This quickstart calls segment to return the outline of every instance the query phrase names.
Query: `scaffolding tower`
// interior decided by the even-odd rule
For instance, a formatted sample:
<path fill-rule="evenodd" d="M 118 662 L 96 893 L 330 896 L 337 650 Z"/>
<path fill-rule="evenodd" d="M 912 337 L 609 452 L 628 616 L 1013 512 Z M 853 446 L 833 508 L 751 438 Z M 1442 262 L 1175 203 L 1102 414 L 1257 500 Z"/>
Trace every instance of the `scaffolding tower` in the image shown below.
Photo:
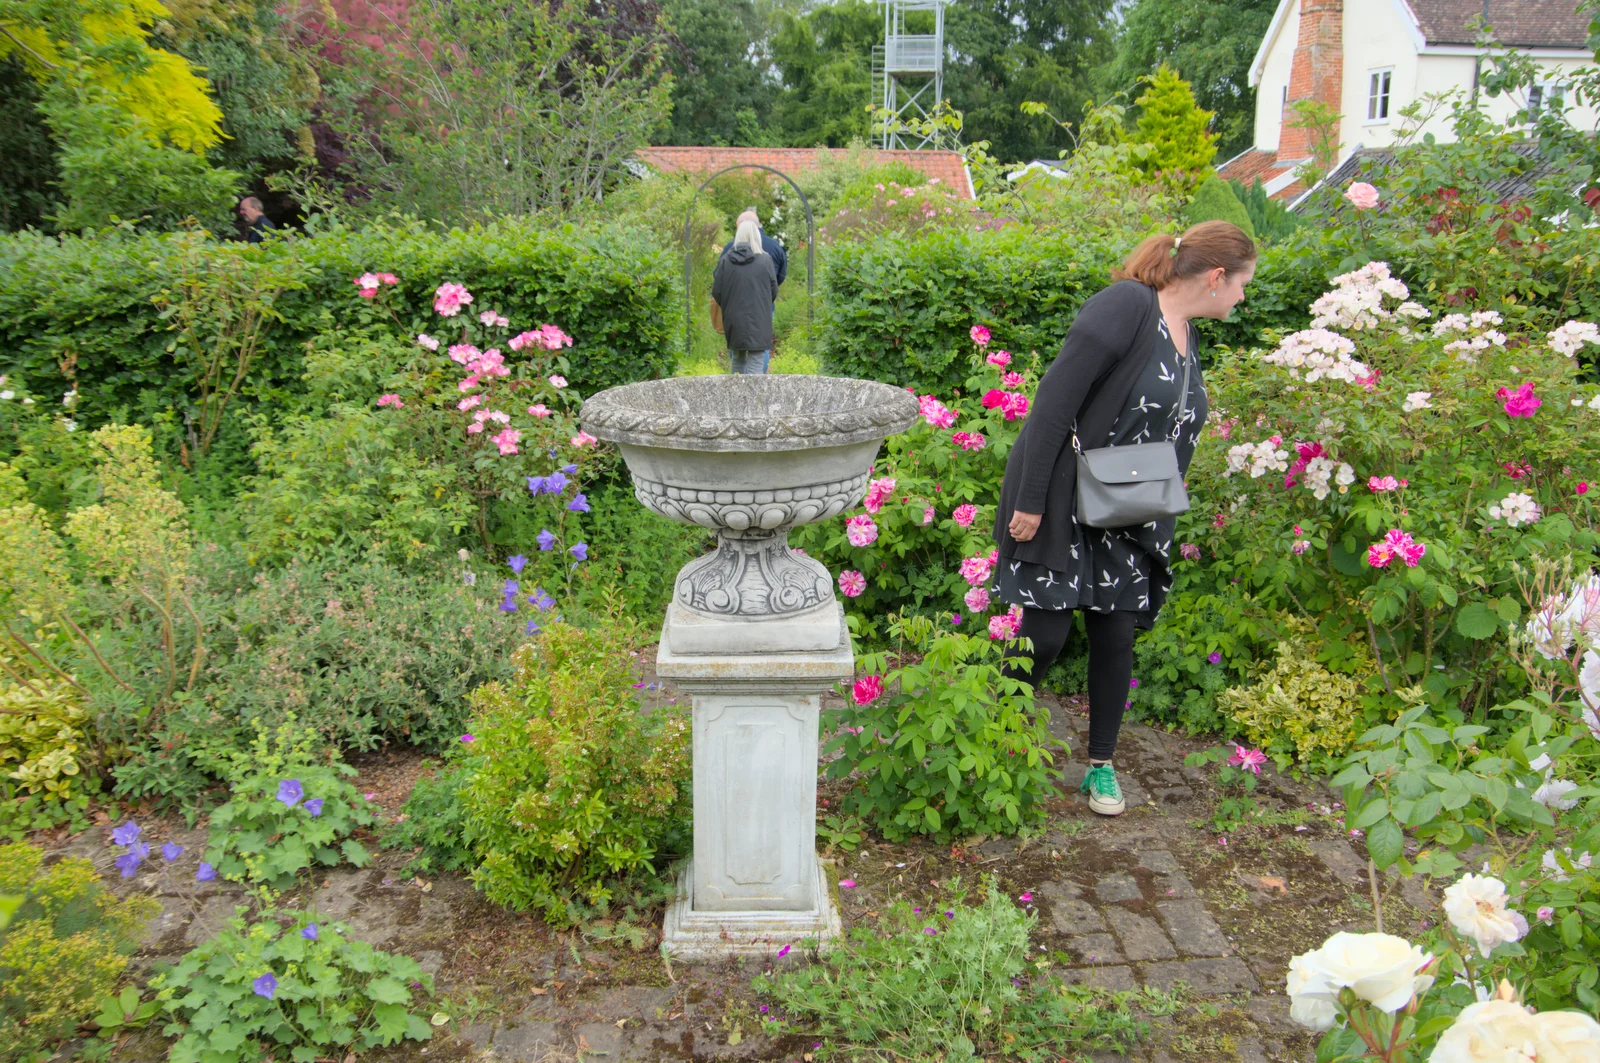
<path fill-rule="evenodd" d="M 933 136 L 919 136 L 895 127 L 906 118 L 927 118 L 943 97 L 944 31 L 944 8 L 951 0 L 880 0 L 885 16 L 884 45 L 873 47 L 872 58 L 874 92 L 880 108 L 879 119 L 883 122 L 881 138 L 883 148 L 919 149 L 933 144 Z M 910 20 L 920 31 L 932 27 L 932 32 L 908 32 L 907 15 L 920 15 Z"/>

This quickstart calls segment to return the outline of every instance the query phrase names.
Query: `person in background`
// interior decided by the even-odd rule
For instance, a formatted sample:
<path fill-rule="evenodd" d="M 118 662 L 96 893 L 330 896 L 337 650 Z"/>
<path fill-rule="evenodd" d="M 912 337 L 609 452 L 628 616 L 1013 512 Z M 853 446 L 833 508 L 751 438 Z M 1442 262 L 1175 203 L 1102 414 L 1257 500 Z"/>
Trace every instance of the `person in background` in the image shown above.
<path fill-rule="evenodd" d="M 761 247 L 772 260 L 775 267 L 777 282 L 780 286 L 785 282 L 787 271 L 787 256 L 782 246 L 775 238 L 761 232 Z M 736 220 L 736 226 L 742 225 L 747 220 L 759 226 L 759 218 L 755 209 L 751 207 L 742 212 Z M 735 241 L 730 241 L 723 249 L 724 256 L 732 247 Z"/>
<path fill-rule="evenodd" d="M 772 257 L 765 251 L 759 227 L 753 216 L 742 215 L 734 239 L 718 262 L 713 275 L 711 297 L 720 314 L 730 360 L 730 371 L 736 374 L 766 374 L 769 363 L 774 334 L 773 317 L 778 288 L 777 269 Z"/>
<path fill-rule="evenodd" d="M 245 240 L 250 243 L 260 243 L 265 240 L 267 232 L 274 230 L 276 226 L 264 213 L 261 202 L 257 197 L 247 196 L 240 201 L 238 212 L 246 225 Z"/>
<path fill-rule="evenodd" d="M 998 552 L 994 592 L 1001 601 L 1022 607 L 1019 637 L 1031 640 L 1031 669 L 1013 673 L 1039 687 L 1082 612 L 1088 641 L 1089 768 L 1082 785 L 1092 812 L 1119 815 L 1126 806 L 1111 762 L 1131 684 L 1135 631 L 1150 628 L 1171 587 L 1170 556 L 1176 520 L 1169 518 L 1136 526 L 1104 529 L 1082 526 L 1075 519 L 1077 450 L 1174 440 L 1181 474 L 1186 472 L 1208 412 L 1194 318 L 1224 319 L 1243 298 L 1256 269 L 1257 251 L 1251 239 L 1232 223 L 1208 220 L 1181 234 L 1154 235 L 1141 242 L 1114 276 L 1117 282 L 1090 298 L 1078 312 L 1060 352 L 1039 383 L 1030 415 L 1008 457 L 994 531 Z M 1188 379 L 1187 401 L 1179 394 Z"/>

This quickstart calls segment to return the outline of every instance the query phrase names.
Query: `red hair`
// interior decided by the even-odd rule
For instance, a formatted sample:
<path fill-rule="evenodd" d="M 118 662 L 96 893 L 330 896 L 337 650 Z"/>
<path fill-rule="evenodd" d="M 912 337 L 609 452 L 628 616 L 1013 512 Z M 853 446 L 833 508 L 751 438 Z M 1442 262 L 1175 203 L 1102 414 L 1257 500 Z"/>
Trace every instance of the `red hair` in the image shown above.
<path fill-rule="evenodd" d="M 1241 271 L 1257 260 L 1257 250 L 1251 238 L 1237 226 L 1229 222 L 1214 220 L 1199 223 L 1177 237 L 1169 233 L 1156 234 L 1142 241 L 1113 275 L 1116 280 L 1135 279 L 1159 291 L 1176 281 L 1203 274 L 1220 267 L 1231 275 Z"/>

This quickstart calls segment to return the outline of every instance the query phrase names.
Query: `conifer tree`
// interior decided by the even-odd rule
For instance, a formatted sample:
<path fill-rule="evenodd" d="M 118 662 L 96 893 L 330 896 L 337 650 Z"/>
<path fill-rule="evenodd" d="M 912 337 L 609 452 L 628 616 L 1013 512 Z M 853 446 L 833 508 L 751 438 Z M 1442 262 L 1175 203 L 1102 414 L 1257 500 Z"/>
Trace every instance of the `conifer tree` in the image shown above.
<path fill-rule="evenodd" d="M 1136 102 L 1141 110 L 1135 138 L 1149 147 L 1140 156 L 1136 166 L 1149 177 L 1159 177 L 1180 188 L 1192 188 L 1212 173 L 1211 163 L 1215 156 L 1217 136 L 1208 129 L 1214 114 L 1197 106 L 1190 84 L 1164 63 L 1155 73 L 1146 79 L 1147 89 Z"/>

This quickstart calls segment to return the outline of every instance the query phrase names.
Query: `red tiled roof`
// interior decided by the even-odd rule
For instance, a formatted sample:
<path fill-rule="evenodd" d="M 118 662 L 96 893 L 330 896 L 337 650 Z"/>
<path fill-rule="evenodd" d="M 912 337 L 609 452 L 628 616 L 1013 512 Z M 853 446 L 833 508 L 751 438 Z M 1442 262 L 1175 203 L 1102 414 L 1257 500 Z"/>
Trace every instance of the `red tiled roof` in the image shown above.
<path fill-rule="evenodd" d="M 755 148 L 676 146 L 660 146 L 641 149 L 635 153 L 642 161 L 664 172 L 690 172 L 710 174 L 734 165 L 752 163 L 771 167 L 791 175 L 816 169 L 823 154 L 846 155 L 846 149 L 808 148 Z M 958 198 L 974 199 L 972 187 L 961 155 L 957 152 L 937 150 L 873 150 L 872 155 L 877 163 L 902 162 L 951 189 Z"/>
<path fill-rule="evenodd" d="M 1251 148 L 1216 168 L 1218 175 L 1223 180 L 1238 180 L 1247 187 L 1258 181 L 1265 184 L 1297 167 L 1303 160 L 1298 159 L 1283 161 L 1278 160 L 1278 152 Z M 1298 180 L 1272 193 L 1272 198 L 1289 203 L 1306 189 Z"/>
<path fill-rule="evenodd" d="M 1492 0 L 1487 4 L 1488 20 L 1495 39 L 1503 45 L 1517 47 L 1584 47 L 1587 38 L 1590 15 L 1578 12 L 1579 0 Z M 1474 44 L 1477 38 L 1470 24 L 1485 14 L 1485 0 L 1407 0 L 1428 44 Z"/>

